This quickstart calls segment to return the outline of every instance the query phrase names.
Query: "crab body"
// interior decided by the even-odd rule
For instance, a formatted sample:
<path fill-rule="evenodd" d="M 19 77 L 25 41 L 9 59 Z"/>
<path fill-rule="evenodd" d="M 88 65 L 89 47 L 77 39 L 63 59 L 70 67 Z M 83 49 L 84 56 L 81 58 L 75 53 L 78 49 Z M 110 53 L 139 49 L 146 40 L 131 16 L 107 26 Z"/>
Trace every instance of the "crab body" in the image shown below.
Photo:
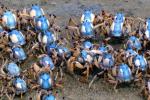
<path fill-rule="evenodd" d="M 16 65 L 18 64 L 16 64 L 12 62 L 8 64 L 6 68 L 6 69 L 8 73 L 8 75 L 13 76 L 11 77 L 18 76 L 20 75 L 20 68 Z"/>
<path fill-rule="evenodd" d="M 126 53 L 126 58 L 129 57 L 137 55 L 137 52 L 132 49 L 127 49 L 125 53 Z"/>
<path fill-rule="evenodd" d="M 15 14 L 14 14 L 10 11 L 5 11 L 3 14 L 2 18 L 2 22 L 4 26 L 10 29 L 11 29 L 15 28 L 17 23 Z"/>
<path fill-rule="evenodd" d="M 20 61 L 25 60 L 27 57 L 26 53 L 24 51 L 21 47 L 16 47 L 12 48 L 12 53 L 14 58 Z"/>
<path fill-rule="evenodd" d="M 145 71 L 146 70 L 148 66 L 147 67 L 147 62 L 145 58 L 143 58 L 145 57 L 141 55 L 137 55 L 133 58 L 133 62 L 136 67 L 143 71 Z"/>
<path fill-rule="evenodd" d="M 102 68 L 105 69 L 111 69 L 114 65 L 115 61 L 114 60 L 114 56 L 113 58 L 112 54 L 108 53 L 104 53 L 103 56 L 102 61 L 100 65 L 102 65 Z"/>
<path fill-rule="evenodd" d="M 46 50 L 49 55 L 51 55 L 53 50 L 55 50 L 57 48 L 57 44 L 54 42 L 50 44 L 47 44 L 46 46 Z"/>
<path fill-rule="evenodd" d="M 94 46 L 93 45 L 90 41 L 86 41 L 83 43 L 83 47 L 89 49 L 90 49 Z"/>
<path fill-rule="evenodd" d="M 54 95 L 50 94 L 46 95 L 44 95 L 42 99 L 43 100 L 56 100 L 56 97 Z"/>
<path fill-rule="evenodd" d="M 9 37 L 11 41 L 10 45 L 13 45 L 11 46 L 16 45 L 23 45 L 27 42 L 25 42 L 25 38 L 21 32 L 17 30 L 13 30 L 9 33 Z"/>
<path fill-rule="evenodd" d="M 49 66 L 50 66 L 51 71 L 52 70 L 56 67 L 54 67 L 54 64 L 52 60 L 48 55 L 43 55 L 45 56 L 40 57 L 40 61 L 39 61 L 41 66 L 46 66 L 44 67 Z"/>
<path fill-rule="evenodd" d="M 124 16 L 122 13 L 117 13 L 115 16 L 114 22 L 112 23 L 111 30 L 111 35 L 115 37 L 121 37 L 122 35 L 123 25 L 125 17 Z"/>
<path fill-rule="evenodd" d="M 42 72 L 44 73 L 40 73 L 39 78 L 39 86 L 40 84 L 41 88 L 46 89 L 46 90 L 51 88 L 52 86 L 52 79 L 49 73 Z"/>
<path fill-rule="evenodd" d="M 18 94 L 25 93 L 27 90 L 27 86 L 26 82 L 22 79 L 20 78 L 16 78 L 15 80 L 14 78 L 13 84 L 16 90 L 16 94 Z"/>
<path fill-rule="evenodd" d="M 36 5 L 32 5 L 32 6 L 29 12 L 30 16 L 30 17 L 35 18 L 39 17 L 44 15 L 44 11 L 43 10 L 40 6 Z"/>
<path fill-rule="evenodd" d="M 141 47 L 141 43 L 139 39 L 137 37 L 133 36 L 129 37 L 129 40 L 128 40 L 126 45 L 127 49 L 134 49 L 139 50 L 143 47 Z"/>
<path fill-rule="evenodd" d="M 121 64 L 118 66 L 118 70 L 117 79 L 122 82 L 127 82 L 131 81 L 132 77 L 132 75 L 131 70 L 127 64 Z"/>
<path fill-rule="evenodd" d="M 55 41 L 56 41 L 56 39 L 54 35 L 55 34 L 53 34 L 49 31 L 45 31 L 44 33 L 40 33 L 39 36 L 38 40 L 39 38 L 39 42 L 42 42 L 44 44 L 49 44 Z"/>
<path fill-rule="evenodd" d="M 81 57 L 83 60 L 83 62 L 87 62 L 92 63 L 93 61 L 93 60 L 92 56 L 88 54 L 85 50 L 82 50 L 81 53 Z"/>
<path fill-rule="evenodd" d="M 81 27 L 81 31 L 82 35 L 88 37 L 92 37 L 93 35 L 93 24 L 90 22 L 85 21 L 85 22 L 82 23 Z"/>
<path fill-rule="evenodd" d="M 36 26 L 37 30 L 38 28 L 39 30 L 44 32 L 44 31 L 48 30 L 49 26 L 49 22 L 47 18 L 45 16 L 41 16 L 35 19 Z"/>

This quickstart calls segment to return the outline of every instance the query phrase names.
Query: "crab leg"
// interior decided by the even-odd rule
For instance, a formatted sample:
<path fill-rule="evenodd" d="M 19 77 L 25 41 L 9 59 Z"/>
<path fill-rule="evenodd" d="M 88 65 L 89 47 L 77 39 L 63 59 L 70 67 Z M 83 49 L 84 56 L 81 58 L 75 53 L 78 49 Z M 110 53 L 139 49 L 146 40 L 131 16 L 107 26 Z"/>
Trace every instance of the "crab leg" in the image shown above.
<path fill-rule="evenodd" d="M 97 28 L 102 26 L 103 25 L 105 24 L 103 23 L 99 24 L 98 24 L 93 27 L 93 29 L 97 29 Z"/>
<path fill-rule="evenodd" d="M 94 76 L 92 80 L 89 84 L 89 89 L 91 87 L 93 83 L 99 75 L 101 75 L 105 72 L 103 71 L 99 73 Z"/>

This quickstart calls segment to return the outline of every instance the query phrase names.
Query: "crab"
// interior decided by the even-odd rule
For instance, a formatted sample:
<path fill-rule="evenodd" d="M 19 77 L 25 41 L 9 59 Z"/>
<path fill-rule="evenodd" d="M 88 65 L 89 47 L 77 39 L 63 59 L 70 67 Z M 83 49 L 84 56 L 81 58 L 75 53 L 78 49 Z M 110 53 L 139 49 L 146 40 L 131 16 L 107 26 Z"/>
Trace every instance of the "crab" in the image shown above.
<path fill-rule="evenodd" d="M 136 37 L 135 36 L 131 36 L 131 38 L 130 36 L 125 46 L 127 49 L 131 49 L 140 50 L 142 48 L 140 40 Z"/>
<path fill-rule="evenodd" d="M 94 33 L 93 35 L 94 31 L 94 29 L 95 29 L 105 24 L 103 23 L 98 24 L 94 26 L 93 27 L 93 22 L 95 18 L 95 16 L 91 11 L 87 10 L 82 14 L 81 21 L 81 25 L 79 25 L 80 27 L 81 28 L 77 27 L 77 25 L 73 19 L 71 18 L 70 17 L 69 23 L 67 27 L 67 29 L 72 30 L 75 32 L 76 30 L 77 32 L 78 33 L 73 35 L 76 36 L 71 38 L 73 38 L 82 36 L 86 38 L 90 38 L 94 37 Z"/>
<path fill-rule="evenodd" d="M 93 78 L 89 84 L 89 88 L 90 88 L 96 78 L 101 75 L 105 73 L 103 72 L 107 72 L 105 71 L 110 72 L 108 71 L 112 70 L 113 67 L 115 63 L 114 55 L 111 55 L 113 54 L 106 52 L 104 52 L 98 55 L 99 56 L 96 60 L 95 62 L 95 66 L 99 69 L 101 69 L 101 71 L 96 74 Z"/>
<path fill-rule="evenodd" d="M 40 65 L 44 67 L 49 66 L 50 66 L 50 70 L 54 70 L 55 67 L 53 62 L 51 58 L 47 55 L 45 54 L 43 54 L 39 56 L 39 61 Z"/>
<path fill-rule="evenodd" d="M 19 77 L 18 77 L 13 80 L 13 84 L 16 90 L 16 94 L 25 93 L 27 90 L 27 85 L 25 81 L 23 81 L 25 80 Z"/>
<path fill-rule="evenodd" d="M 12 30 L 12 31 L 8 33 L 9 38 L 10 40 L 10 44 L 9 42 L 10 46 L 19 45 L 20 45 L 20 46 L 25 44 L 26 43 L 24 35 L 20 32 L 22 31 L 15 30 Z"/>
<path fill-rule="evenodd" d="M 148 19 L 145 21 L 144 20 L 145 24 L 142 31 L 142 29 L 139 31 L 141 31 L 141 35 L 140 38 L 143 43 L 142 43 L 144 48 L 148 48 L 149 44 L 150 36 L 150 18 L 146 18 Z"/>
<path fill-rule="evenodd" d="M 56 95 L 52 95 L 54 94 L 48 91 L 42 90 L 41 90 L 37 93 L 36 98 L 38 100 L 56 100 Z"/>
<path fill-rule="evenodd" d="M 107 32 L 107 36 L 109 37 L 106 37 L 106 39 L 107 41 L 111 39 L 122 39 L 122 37 L 128 36 L 131 31 L 131 22 L 127 19 L 125 17 L 123 13 L 121 12 L 117 12 L 115 16 L 114 15 L 114 20 L 113 21 L 110 25 L 110 27 L 108 27 L 109 25 L 106 27 L 105 28 Z"/>
<path fill-rule="evenodd" d="M 48 30 L 48 29 L 50 25 L 48 19 L 44 16 L 39 16 L 39 17 L 35 19 L 35 27 L 39 30 L 43 32 L 47 30 Z"/>
<path fill-rule="evenodd" d="M 43 10 L 39 5 L 35 4 L 33 5 L 32 6 L 29 11 L 29 13 L 30 17 L 34 18 L 38 18 L 40 16 L 45 15 Z"/>
<path fill-rule="evenodd" d="M 11 59 L 17 62 L 20 62 L 26 60 L 27 56 L 23 49 L 22 48 L 18 46 L 15 46 L 11 49 L 9 49 L 11 54 L 10 55 Z"/>
<path fill-rule="evenodd" d="M 50 74 L 45 72 L 41 72 L 39 75 L 39 79 L 37 80 L 39 80 L 39 84 L 42 89 L 46 89 L 47 90 L 51 88 L 53 84 L 52 82 L 52 78 Z"/>
<path fill-rule="evenodd" d="M 69 72 L 70 73 L 74 75 L 75 75 L 74 72 L 76 68 L 78 68 L 82 70 L 84 70 L 84 72 L 82 74 L 86 75 L 86 80 L 84 81 L 87 81 L 89 77 L 90 69 L 92 69 L 92 65 L 93 59 L 91 55 L 85 50 L 81 50 L 81 51 L 80 53 L 79 49 L 76 48 L 75 50 L 76 50 L 73 55 L 73 56 L 68 59 L 67 64 L 67 69 Z"/>
<path fill-rule="evenodd" d="M 147 61 L 143 55 L 140 55 L 138 54 L 134 56 L 132 60 L 133 64 L 132 62 L 133 65 L 131 66 L 135 66 L 135 70 L 137 71 L 136 73 L 138 73 L 138 71 L 143 71 L 142 72 L 147 70 L 148 66 L 148 65 Z"/>
<path fill-rule="evenodd" d="M 117 91 L 116 88 L 119 83 L 122 83 L 127 82 L 128 83 L 129 81 L 130 83 L 133 78 L 132 73 L 130 67 L 126 64 L 122 63 L 117 66 L 114 66 L 112 69 L 112 75 L 110 74 L 108 74 L 109 78 L 108 76 L 108 81 L 111 83 L 115 84 L 114 89 L 116 91 Z"/>
<path fill-rule="evenodd" d="M 16 16 L 12 11 L 8 10 L 4 12 L 2 16 L 2 22 L 3 26 L 9 29 L 14 29 L 16 27 L 17 21 Z"/>

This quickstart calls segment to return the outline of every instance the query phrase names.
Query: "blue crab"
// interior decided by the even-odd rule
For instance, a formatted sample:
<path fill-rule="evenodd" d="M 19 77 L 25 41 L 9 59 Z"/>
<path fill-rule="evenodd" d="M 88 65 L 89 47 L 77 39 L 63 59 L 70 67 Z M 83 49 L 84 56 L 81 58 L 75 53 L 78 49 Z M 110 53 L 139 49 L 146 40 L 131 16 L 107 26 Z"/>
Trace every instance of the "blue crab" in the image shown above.
<path fill-rule="evenodd" d="M 94 21 L 95 16 L 92 12 L 91 10 L 85 10 L 81 17 L 81 23 L 84 23 L 82 22 L 87 21 L 93 23 Z"/>
<path fill-rule="evenodd" d="M 126 47 L 127 49 L 131 49 L 140 50 L 142 48 L 140 40 L 136 37 L 135 36 L 131 36 L 130 38 L 129 36 L 128 42 L 127 40 Z"/>
<path fill-rule="evenodd" d="M 93 22 L 95 18 L 95 16 L 91 11 L 87 10 L 83 13 L 83 14 L 81 18 L 81 25 L 78 26 L 80 26 L 80 30 L 79 28 L 75 22 L 72 18 L 70 18 L 69 23 L 67 27 L 67 29 L 74 30 L 72 31 L 77 31 L 77 34 L 74 34 L 75 37 L 73 37 L 74 39 L 77 35 L 78 37 L 82 36 L 86 38 L 90 38 L 94 37 L 94 30 L 99 27 L 105 24 L 103 23 L 98 24 L 94 26 L 93 27 Z"/>
<path fill-rule="evenodd" d="M 126 64 L 123 63 L 117 66 L 114 66 L 112 70 L 112 75 L 110 74 L 108 74 L 109 78 L 108 76 L 109 80 L 107 80 L 111 83 L 114 83 L 115 84 L 114 89 L 116 90 L 117 85 L 120 83 L 127 82 L 131 82 L 131 80 L 133 80 L 132 72 L 131 71 L 130 67 Z"/>
<path fill-rule="evenodd" d="M 20 32 L 22 31 L 15 30 L 12 30 L 12 31 L 8 33 L 8 35 L 10 39 L 10 44 L 9 42 L 10 46 L 19 45 L 20 45 L 20 46 L 25 44 L 26 43 L 24 35 Z"/>
<path fill-rule="evenodd" d="M 123 32 L 123 26 L 125 19 L 124 14 L 122 13 L 117 13 L 115 16 L 114 21 L 111 26 L 111 35 L 115 37 L 121 37 Z"/>
<path fill-rule="evenodd" d="M 103 74 L 104 74 L 104 72 L 112 70 L 112 69 L 115 64 L 115 60 L 112 54 L 107 52 L 104 52 L 98 55 L 100 57 L 96 58 L 99 59 L 93 62 L 95 62 L 95 66 L 99 69 L 103 69 L 95 75 L 89 84 L 89 89 L 97 77 Z"/>
<path fill-rule="evenodd" d="M 50 74 L 45 72 L 41 72 L 39 75 L 39 83 L 40 87 L 47 90 L 51 88 L 52 88 L 53 83 L 52 80 L 52 76 Z"/>
<path fill-rule="evenodd" d="M 45 16 L 41 16 L 35 19 L 35 27 L 39 30 L 43 32 L 47 30 L 48 30 L 50 25 L 48 20 Z"/>
<path fill-rule="evenodd" d="M 55 67 L 53 61 L 52 60 L 48 55 L 44 54 L 42 55 L 40 55 L 39 58 L 39 62 L 41 66 L 45 67 L 49 66 L 50 68 L 50 70 L 54 70 Z"/>
<path fill-rule="evenodd" d="M 15 78 L 13 81 L 13 85 L 14 85 L 16 90 L 16 94 L 25 93 L 27 90 L 27 85 L 25 81 L 19 77 Z"/>
<path fill-rule="evenodd" d="M 33 5 L 32 6 L 29 11 L 29 13 L 30 17 L 35 18 L 37 18 L 44 15 L 44 11 L 43 10 L 39 5 L 35 4 Z"/>
<path fill-rule="evenodd" d="M 50 94 L 43 96 L 43 100 L 56 100 L 56 97 L 54 95 Z"/>
<path fill-rule="evenodd" d="M 7 71 L 9 76 L 14 77 L 15 76 L 19 76 L 21 72 L 21 70 L 17 64 L 13 62 L 9 63 L 6 67 L 6 71 Z"/>
<path fill-rule="evenodd" d="M 2 16 L 2 22 L 3 26 L 8 28 L 9 29 L 14 29 L 16 27 L 17 21 L 16 16 L 12 11 L 8 10 L 4 12 Z"/>
<path fill-rule="evenodd" d="M 139 70 L 144 71 L 146 71 L 148 67 L 148 65 L 147 61 L 143 55 L 139 55 L 139 54 L 135 56 L 134 55 L 132 62 L 133 60 L 133 65 L 135 66 L 137 71 Z"/>
<path fill-rule="evenodd" d="M 54 94 L 50 92 L 52 91 L 48 92 L 50 91 L 40 90 L 37 94 L 36 99 L 39 100 L 56 100 L 56 96 L 54 95 L 52 95 Z"/>
<path fill-rule="evenodd" d="M 27 57 L 26 53 L 24 51 L 21 47 L 17 46 L 13 47 L 10 51 L 11 51 L 10 58 L 11 56 L 12 60 L 18 61 L 21 62 L 19 61 L 24 61 Z"/>

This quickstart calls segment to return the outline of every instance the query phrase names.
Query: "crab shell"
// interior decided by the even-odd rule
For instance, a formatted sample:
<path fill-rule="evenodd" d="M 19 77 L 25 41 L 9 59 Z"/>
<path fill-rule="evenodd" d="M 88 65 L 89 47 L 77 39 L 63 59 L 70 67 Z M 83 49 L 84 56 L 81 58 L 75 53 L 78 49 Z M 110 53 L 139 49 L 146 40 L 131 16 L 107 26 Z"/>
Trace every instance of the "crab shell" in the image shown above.
<path fill-rule="evenodd" d="M 16 64 L 12 62 L 8 64 L 6 68 L 7 72 L 8 70 L 8 75 L 13 76 L 11 77 L 18 76 L 20 75 L 20 68 L 16 65 L 18 64 Z"/>
<path fill-rule="evenodd" d="M 18 77 L 19 78 L 17 78 L 13 80 L 13 84 L 16 90 L 16 92 L 17 94 L 24 93 L 27 91 L 27 86 L 26 82 L 22 79 Z"/>
<path fill-rule="evenodd" d="M 46 50 L 49 55 L 53 54 L 52 53 L 52 50 L 57 48 L 57 44 L 54 42 L 55 43 L 47 44 L 46 46 Z"/>
<path fill-rule="evenodd" d="M 12 29 L 16 27 L 17 21 L 16 23 L 16 18 L 15 14 L 14 14 L 10 11 L 6 11 L 5 13 L 4 11 L 2 18 L 2 22 L 3 26 L 8 27 L 6 28 Z"/>
<path fill-rule="evenodd" d="M 39 74 L 39 77 L 38 81 L 39 79 L 39 84 L 41 87 L 42 88 L 47 90 L 51 88 L 52 86 L 52 79 L 49 73 L 43 72 Z"/>
<path fill-rule="evenodd" d="M 95 15 L 89 10 L 87 10 L 82 14 L 81 19 L 81 23 L 84 23 L 82 22 L 87 21 L 93 23 L 94 19 L 95 19 Z"/>
<path fill-rule="evenodd" d="M 54 68 L 54 64 L 52 60 L 48 55 L 45 55 L 39 58 L 41 60 L 39 61 L 41 66 L 46 67 L 46 66 L 50 66 L 50 69 L 53 70 L 54 70 L 55 66 Z"/>
<path fill-rule="evenodd" d="M 126 44 L 127 49 L 131 49 L 136 48 L 134 49 L 140 50 L 142 48 L 140 40 L 136 37 L 135 36 L 131 36 L 131 38 L 130 36 Z"/>
<path fill-rule="evenodd" d="M 89 49 L 93 47 L 93 45 L 90 41 L 86 41 L 83 43 L 83 47 Z"/>
<path fill-rule="evenodd" d="M 82 23 L 81 28 L 81 32 L 83 36 L 93 36 L 93 24 L 90 22 L 85 21 L 85 22 Z"/>
<path fill-rule="evenodd" d="M 48 30 L 48 29 L 50 25 L 48 20 L 45 16 L 41 16 L 39 17 L 34 20 L 36 24 L 37 29 L 42 30 L 40 31 L 44 31 Z"/>
<path fill-rule="evenodd" d="M 12 48 L 12 53 L 16 60 L 17 58 L 20 62 L 20 60 L 25 60 L 27 57 L 26 53 L 24 51 L 21 47 L 16 47 Z"/>
<path fill-rule="evenodd" d="M 113 58 L 112 54 L 108 53 L 104 53 L 103 56 L 101 64 L 102 63 L 104 69 L 111 69 L 114 65 L 114 56 Z"/>
<path fill-rule="evenodd" d="M 29 13 L 30 17 L 34 18 L 35 17 L 36 18 L 40 16 L 44 15 L 44 11 L 43 10 L 40 6 L 36 5 L 33 5 L 30 10 Z"/>
<path fill-rule="evenodd" d="M 117 75 L 117 79 L 123 82 L 127 82 L 131 81 L 132 77 L 132 73 L 130 68 L 127 64 L 123 64 L 123 63 L 119 65 L 117 70 L 118 74 Z"/>
<path fill-rule="evenodd" d="M 88 62 L 91 63 L 93 62 L 93 57 L 88 54 L 85 50 L 82 50 L 81 52 L 81 56 L 83 59 L 83 60 Z"/>
<path fill-rule="evenodd" d="M 56 37 L 53 35 L 55 34 L 53 34 L 49 31 L 45 31 L 44 33 L 40 33 L 38 37 L 39 42 L 42 42 L 44 44 L 49 44 L 54 42 L 55 40 L 56 42 Z"/>
<path fill-rule="evenodd" d="M 45 95 L 43 96 L 42 100 L 56 100 L 56 97 L 50 93 L 51 94 Z"/>
<path fill-rule="evenodd" d="M 15 45 L 15 44 L 19 45 L 23 45 L 27 42 L 25 42 L 25 37 L 24 36 L 20 31 L 16 30 L 13 30 L 9 33 L 9 37 L 11 41 L 11 44 Z"/>
<path fill-rule="evenodd" d="M 143 57 L 145 56 L 140 55 L 137 55 L 133 58 L 133 62 L 136 67 L 143 71 L 145 71 L 146 70 L 148 66 L 147 65 L 147 60 Z"/>
<path fill-rule="evenodd" d="M 126 58 L 137 55 L 138 53 L 132 49 L 127 49 L 125 53 L 126 54 Z"/>
<path fill-rule="evenodd" d="M 120 14 L 116 14 L 115 19 L 112 24 L 111 27 L 111 32 L 112 36 L 119 37 L 122 35 L 123 26 L 125 18 L 124 16 L 119 13 Z"/>

